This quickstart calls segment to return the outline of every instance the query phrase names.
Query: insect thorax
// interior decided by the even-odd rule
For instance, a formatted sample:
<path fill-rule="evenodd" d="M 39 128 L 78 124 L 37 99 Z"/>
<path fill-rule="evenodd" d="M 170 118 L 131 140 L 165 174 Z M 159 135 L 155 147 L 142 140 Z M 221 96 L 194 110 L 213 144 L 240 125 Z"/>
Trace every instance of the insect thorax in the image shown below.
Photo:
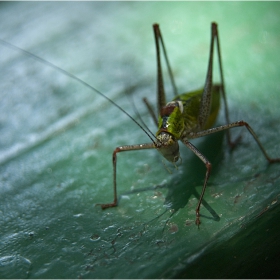
<path fill-rule="evenodd" d="M 170 134 L 176 138 L 176 139 L 180 139 L 181 133 L 183 132 L 184 128 L 183 109 L 183 105 L 181 101 L 174 101 L 167 103 L 167 105 L 162 108 L 160 112 L 158 132 L 155 134 L 158 135 L 162 132 L 166 132 Z"/>

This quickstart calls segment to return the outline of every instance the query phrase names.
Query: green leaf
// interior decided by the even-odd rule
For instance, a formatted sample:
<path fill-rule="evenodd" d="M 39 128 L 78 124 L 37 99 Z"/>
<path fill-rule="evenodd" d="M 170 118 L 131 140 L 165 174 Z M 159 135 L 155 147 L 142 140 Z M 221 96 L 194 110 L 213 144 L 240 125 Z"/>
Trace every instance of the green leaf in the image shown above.
<path fill-rule="evenodd" d="M 232 130 L 233 137 L 243 136 L 240 144 L 232 153 L 228 147 L 223 132 L 192 142 L 213 162 L 213 168 L 201 211 L 202 223 L 199 229 L 195 226 L 195 210 L 205 174 L 205 167 L 192 153 L 181 146 L 182 162 L 177 169 L 164 163 L 156 151 L 138 151 L 118 154 L 117 171 L 119 206 L 105 211 L 95 204 L 113 202 L 113 187 L 112 152 L 120 145 L 145 143 L 150 141 L 143 131 L 122 112 L 101 96 L 81 84 L 20 51 L 0 44 L 0 92 L 1 96 L 0 143 L 1 240 L 0 278 L 115 278 L 250 277 L 254 269 L 236 271 L 238 267 L 234 252 L 227 250 L 224 255 L 219 253 L 225 245 L 241 253 L 249 238 L 253 248 L 246 245 L 246 256 L 250 256 L 250 262 L 256 261 L 261 275 L 271 276 L 262 264 L 278 256 L 276 251 L 266 249 L 260 243 L 268 239 L 267 248 L 280 246 L 275 237 L 278 228 L 274 224 L 279 214 L 280 165 L 267 163 L 256 143 L 243 127 Z M 146 96 L 155 107 L 156 79 L 156 63 L 152 23 L 159 22 L 180 93 L 202 87 L 205 80 L 209 51 L 211 20 L 218 22 L 225 78 L 231 121 L 243 120 L 251 124 L 270 156 L 280 157 L 279 146 L 279 71 L 280 67 L 279 50 L 279 3 L 255 2 L 32 2 L 0 3 L 1 38 L 62 68 L 98 89 L 135 118 L 132 100 L 151 131 L 156 131 L 141 99 Z M 225 124 L 222 110 L 217 124 Z M 165 79 L 168 96 L 171 100 L 169 81 Z M 219 81 L 216 70 L 214 80 Z M 245 266 L 248 259 L 242 258 Z"/>

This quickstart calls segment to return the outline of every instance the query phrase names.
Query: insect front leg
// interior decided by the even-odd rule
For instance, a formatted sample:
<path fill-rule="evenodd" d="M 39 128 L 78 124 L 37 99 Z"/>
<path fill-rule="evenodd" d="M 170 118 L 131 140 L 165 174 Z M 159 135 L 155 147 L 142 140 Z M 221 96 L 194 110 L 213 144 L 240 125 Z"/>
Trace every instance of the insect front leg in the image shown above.
<path fill-rule="evenodd" d="M 104 209 L 112 207 L 116 207 L 118 205 L 117 188 L 117 153 L 128 151 L 142 150 L 145 149 L 154 149 L 155 147 L 154 143 L 144 143 L 146 144 L 129 145 L 121 146 L 116 148 L 113 153 L 112 157 L 113 167 L 113 183 L 114 199 L 112 203 L 104 204 L 97 204 L 102 206 L 100 207 L 103 209 Z"/>
<path fill-rule="evenodd" d="M 193 151 L 195 155 L 199 157 L 205 165 L 206 167 L 206 172 L 203 187 L 198 203 L 196 209 L 196 224 L 198 227 L 201 222 L 200 221 L 200 208 L 202 201 L 206 188 L 208 180 L 209 179 L 212 166 L 210 162 L 196 147 L 186 140 L 187 141 L 183 141 L 183 142 L 189 149 Z"/>

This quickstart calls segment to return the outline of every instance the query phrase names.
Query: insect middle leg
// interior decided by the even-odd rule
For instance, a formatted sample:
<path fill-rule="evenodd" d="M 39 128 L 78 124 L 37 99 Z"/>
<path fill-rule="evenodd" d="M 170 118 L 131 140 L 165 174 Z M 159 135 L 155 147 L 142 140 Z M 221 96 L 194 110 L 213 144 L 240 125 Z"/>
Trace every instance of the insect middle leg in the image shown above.
<path fill-rule="evenodd" d="M 193 145 L 188 141 L 184 141 L 183 143 L 199 157 L 205 165 L 206 167 L 206 173 L 205 177 L 202 191 L 200 196 L 199 201 L 196 208 L 196 224 L 198 227 L 201 222 L 200 221 L 200 208 L 202 201 L 206 188 L 208 180 L 209 179 L 212 166 L 209 160 Z"/>
<path fill-rule="evenodd" d="M 236 127 L 245 126 L 250 133 L 251 134 L 261 150 L 263 154 L 269 163 L 271 163 L 280 162 L 280 158 L 273 158 L 269 156 L 254 131 L 248 123 L 244 121 L 238 121 L 230 124 L 225 125 L 198 132 L 189 134 L 191 135 L 188 136 L 192 138 L 197 138 L 201 137 L 218 132 L 230 129 Z M 199 225 L 200 223 L 200 208 L 205 191 L 206 190 L 207 182 L 209 178 L 211 170 L 211 164 L 203 154 L 187 140 L 183 140 L 183 143 L 197 155 L 202 161 L 205 164 L 206 168 L 206 174 L 205 176 L 203 188 L 200 197 L 196 210 L 196 224 Z"/>
<path fill-rule="evenodd" d="M 113 168 L 113 185 L 114 195 L 114 199 L 112 203 L 102 204 L 97 204 L 102 206 L 100 207 L 103 209 L 104 209 L 117 206 L 118 205 L 117 188 L 117 154 L 121 152 L 130 151 L 140 150 L 147 149 L 154 149 L 155 147 L 154 143 L 145 143 L 147 144 L 142 144 L 128 145 L 117 147 L 114 151 L 112 156 Z"/>
<path fill-rule="evenodd" d="M 192 133 L 190 133 L 189 138 L 193 138 L 192 139 L 201 137 L 214 133 L 221 131 L 227 130 L 236 127 L 245 126 L 250 133 L 251 134 L 261 150 L 263 154 L 269 163 L 280 162 L 280 158 L 271 158 L 267 153 L 265 149 L 258 138 L 256 134 L 250 125 L 246 122 L 242 120 L 241 121 L 237 121 L 232 123 L 213 128 L 198 132 Z"/>

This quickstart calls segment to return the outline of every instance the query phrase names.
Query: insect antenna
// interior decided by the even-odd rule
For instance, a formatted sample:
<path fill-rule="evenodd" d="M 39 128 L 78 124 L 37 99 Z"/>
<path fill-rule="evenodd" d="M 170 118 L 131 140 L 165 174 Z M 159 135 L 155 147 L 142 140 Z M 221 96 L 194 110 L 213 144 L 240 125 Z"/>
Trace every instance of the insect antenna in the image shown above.
<path fill-rule="evenodd" d="M 82 80 L 73 74 L 48 61 L 32 53 L 5 41 L 1 39 L 0 38 L 0 43 L 5 46 L 7 47 L 21 52 L 35 60 L 54 69 L 55 69 L 64 75 L 69 77 L 75 80 L 81 84 L 97 93 L 107 100 L 112 104 L 115 106 L 126 115 L 137 125 L 139 126 L 150 139 L 155 145 L 156 145 L 155 141 L 153 139 L 140 123 L 138 122 L 127 112 L 111 99 L 95 88 L 86 82 Z"/>
<path fill-rule="evenodd" d="M 156 139 L 156 137 L 146 124 L 141 116 L 141 113 L 140 115 L 139 111 L 136 106 L 132 95 L 128 94 L 127 95 L 131 103 L 135 114 L 136 114 L 136 118 L 139 119 L 140 122 L 143 127 L 145 127 L 147 133 L 150 133 L 150 136 Z"/>

